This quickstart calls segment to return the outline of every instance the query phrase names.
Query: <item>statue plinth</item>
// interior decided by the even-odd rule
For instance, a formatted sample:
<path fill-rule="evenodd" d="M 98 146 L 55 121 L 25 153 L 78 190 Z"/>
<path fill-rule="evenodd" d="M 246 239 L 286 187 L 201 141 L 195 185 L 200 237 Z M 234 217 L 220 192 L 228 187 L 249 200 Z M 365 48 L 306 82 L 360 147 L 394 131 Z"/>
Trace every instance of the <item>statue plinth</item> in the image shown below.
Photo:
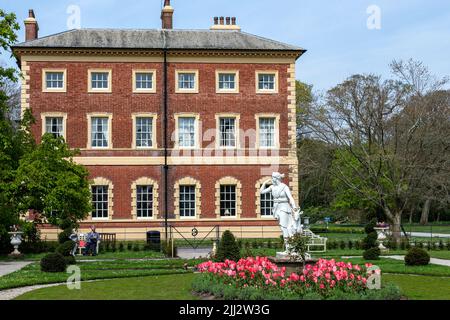
<path fill-rule="evenodd" d="M 319 260 L 311 258 L 306 258 L 304 262 L 301 257 L 292 256 L 287 253 L 283 252 L 277 252 L 275 257 L 268 257 L 269 261 L 276 264 L 278 268 L 285 267 L 287 274 L 294 273 L 301 273 L 305 265 L 314 264 Z"/>

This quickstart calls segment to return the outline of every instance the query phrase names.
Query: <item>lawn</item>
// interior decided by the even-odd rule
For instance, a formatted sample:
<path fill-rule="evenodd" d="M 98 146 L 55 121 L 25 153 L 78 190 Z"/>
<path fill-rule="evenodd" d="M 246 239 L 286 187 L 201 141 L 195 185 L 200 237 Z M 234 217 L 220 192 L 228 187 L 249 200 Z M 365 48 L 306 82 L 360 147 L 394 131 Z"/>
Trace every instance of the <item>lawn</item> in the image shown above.
<path fill-rule="evenodd" d="M 191 285 L 192 279 L 196 275 L 192 274 L 158 276 L 108 280 L 85 283 L 81 283 L 81 290 L 69 290 L 65 285 L 48 288 L 40 289 L 27 293 L 17 298 L 19 300 L 195 300 L 199 299 L 191 294 Z"/>
<path fill-rule="evenodd" d="M 174 260 L 137 261 L 128 261 L 124 260 L 120 261 L 94 262 L 83 262 L 78 264 L 81 270 L 81 280 L 109 279 L 114 278 L 119 278 L 142 277 L 155 275 L 182 274 L 192 272 L 183 270 L 183 265 L 187 262 L 189 266 L 193 266 L 199 263 L 201 260 L 192 260 L 188 261 L 179 259 Z M 19 271 L 0 277 L 0 290 L 31 285 L 57 283 L 64 282 L 67 280 L 68 274 L 64 272 L 60 273 L 49 273 L 41 272 L 39 263 L 32 263 Z"/>
<path fill-rule="evenodd" d="M 411 275 L 386 274 L 382 276 L 382 281 L 386 282 L 395 283 L 400 289 L 403 295 L 412 300 L 450 300 L 450 277 L 445 277 L 423 276 Z"/>

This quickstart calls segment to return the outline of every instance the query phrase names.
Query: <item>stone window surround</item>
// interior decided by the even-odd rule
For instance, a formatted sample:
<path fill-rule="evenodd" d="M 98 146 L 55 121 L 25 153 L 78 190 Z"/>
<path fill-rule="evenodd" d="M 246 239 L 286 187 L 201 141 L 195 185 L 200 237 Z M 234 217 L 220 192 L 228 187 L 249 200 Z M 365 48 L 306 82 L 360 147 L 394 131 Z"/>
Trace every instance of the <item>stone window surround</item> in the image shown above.
<path fill-rule="evenodd" d="M 266 180 L 271 180 L 271 177 L 269 176 L 259 179 L 256 183 L 255 186 L 256 191 L 255 196 L 255 201 L 257 217 L 259 219 L 269 219 L 269 220 L 273 219 L 273 216 L 272 215 L 266 216 L 262 216 L 261 213 L 261 195 L 260 190 L 263 182 L 268 181 Z"/>
<path fill-rule="evenodd" d="M 58 118 L 58 117 L 63 119 L 63 130 L 62 134 L 64 139 L 67 140 L 67 113 L 59 112 L 43 112 L 45 113 L 41 113 L 42 129 L 42 134 L 43 136 L 46 132 L 46 118 Z"/>
<path fill-rule="evenodd" d="M 239 70 L 233 70 L 219 69 L 221 70 L 216 70 L 216 93 L 219 94 L 233 94 L 238 93 L 240 92 L 239 87 Z M 219 86 L 219 75 L 221 74 L 235 74 L 235 89 L 220 89 Z"/>
<path fill-rule="evenodd" d="M 157 141 L 156 130 L 158 114 L 154 113 L 141 112 L 139 113 L 132 113 L 132 149 L 141 150 L 150 150 L 157 149 Z M 152 118 L 152 146 L 150 147 L 137 147 L 136 144 L 136 129 L 137 131 L 136 124 L 136 119 L 138 118 Z"/>
<path fill-rule="evenodd" d="M 175 218 L 178 220 L 186 220 L 199 219 L 201 216 L 201 183 L 197 180 L 191 177 L 186 177 L 180 179 L 175 183 L 174 188 L 175 193 L 174 198 Z M 180 217 L 180 208 L 179 204 L 180 194 L 180 185 L 195 185 L 195 190 L 196 202 L 195 206 L 196 211 L 194 217 Z"/>
<path fill-rule="evenodd" d="M 112 69 L 88 69 L 88 93 L 112 93 Z M 108 88 L 104 89 L 105 88 L 98 89 L 100 88 L 92 88 L 91 74 L 94 73 L 98 73 L 96 72 L 103 73 L 107 73 L 109 74 L 108 79 Z"/>
<path fill-rule="evenodd" d="M 113 215 L 114 213 L 113 209 L 114 205 L 113 198 L 114 193 L 113 192 L 114 185 L 113 184 L 109 179 L 101 177 L 96 177 L 98 178 L 93 179 L 90 184 L 90 190 L 92 186 L 108 186 L 108 217 L 106 218 L 93 218 L 92 216 L 92 212 L 90 212 L 88 217 L 87 220 L 90 221 L 107 221 L 112 220 Z"/>
<path fill-rule="evenodd" d="M 63 93 L 67 92 L 67 69 L 57 69 L 46 68 L 42 69 L 42 92 L 51 93 Z M 47 88 L 46 83 L 46 76 L 47 72 L 56 72 L 63 73 L 63 88 Z"/>
<path fill-rule="evenodd" d="M 215 210 L 216 218 L 225 220 L 230 219 L 239 219 L 242 213 L 242 186 L 241 182 L 237 179 L 231 176 L 227 176 L 220 179 L 216 182 L 215 187 Z M 236 185 L 236 216 L 225 217 L 220 215 L 220 185 Z"/>
<path fill-rule="evenodd" d="M 88 129 L 88 136 L 87 149 L 90 150 L 109 150 L 113 149 L 112 134 L 112 121 L 113 117 L 112 113 L 103 113 L 97 112 L 99 113 L 88 113 L 87 115 Z M 96 117 L 103 118 L 108 118 L 108 147 L 92 147 L 92 126 L 91 119 Z"/>
<path fill-rule="evenodd" d="M 216 144 L 216 149 L 232 150 L 239 149 L 241 144 L 240 141 L 240 114 L 236 113 L 220 113 L 215 115 L 216 121 L 216 140 L 215 138 Z M 235 131 L 236 145 L 233 147 L 224 146 L 220 146 L 220 119 L 222 118 L 235 118 Z"/>
<path fill-rule="evenodd" d="M 279 72 L 276 70 L 258 70 L 254 73 L 256 74 L 255 79 L 256 94 L 275 94 L 279 92 L 279 84 L 278 86 L 279 80 Z M 273 90 L 269 90 L 259 89 L 259 75 L 261 74 L 272 74 L 276 77 L 274 78 L 275 84 L 275 86 Z"/>
<path fill-rule="evenodd" d="M 189 150 L 196 149 L 200 148 L 200 115 L 197 113 L 192 113 L 184 112 L 182 113 L 176 113 L 174 114 L 175 122 L 175 130 L 174 149 L 183 150 Z M 195 145 L 192 147 L 184 147 L 186 146 L 180 147 L 179 144 L 179 138 L 178 134 L 179 134 L 178 130 L 179 124 L 179 118 L 195 118 Z"/>
<path fill-rule="evenodd" d="M 195 94 L 199 93 L 199 70 L 197 69 L 178 69 L 176 70 L 175 71 L 175 93 Z M 195 75 L 195 80 L 194 89 L 180 89 L 179 86 L 179 74 L 181 73 L 194 73 Z"/>
<path fill-rule="evenodd" d="M 272 113 L 257 113 L 259 114 L 255 114 L 256 124 L 256 149 L 263 149 L 267 150 L 278 149 L 280 148 L 280 138 L 279 140 L 280 127 L 279 122 L 280 124 L 280 114 Z M 275 137 L 275 143 L 273 147 L 261 147 L 260 144 L 260 132 L 259 119 L 261 118 L 271 118 L 275 119 L 275 126 L 274 131 Z"/>
<path fill-rule="evenodd" d="M 131 186 L 131 194 L 132 202 L 131 200 L 132 216 L 132 220 L 156 220 L 159 214 L 158 210 L 159 198 L 159 187 L 158 183 L 154 180 L 148 177 L 141 177 L 133 182 Z M 153 212 L 152 217 L 137 217 L 137 186 L 153 186 Z"/>
<path fill-rule="evenodd" d="M 156 74 L 156 70 L 154 69 L 133 69 L 132 72 L 132 87 L 133 93 L 156 93 L 157 83 Z M 152 88 L 148 89 L 140 89 L 136 88 L 136 74 L 138 73 L 148 73 L 152 74 Z"/>

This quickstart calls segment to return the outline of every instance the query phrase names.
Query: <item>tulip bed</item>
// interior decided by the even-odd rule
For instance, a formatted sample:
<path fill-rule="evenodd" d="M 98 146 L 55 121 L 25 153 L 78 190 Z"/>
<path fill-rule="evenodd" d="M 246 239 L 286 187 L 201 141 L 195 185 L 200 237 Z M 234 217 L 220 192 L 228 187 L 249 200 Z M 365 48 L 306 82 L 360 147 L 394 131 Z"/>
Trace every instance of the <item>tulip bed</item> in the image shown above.
<path fill-rule="evenodd" d="M 198 269 L 201 274 L 193 283 L 193 290 L 199 294 L 209 294 L 219 298 L 230 300 L 234 299 L 247 300 L 259 300 L 266 299 L 270 300 L 283 299 L 349 299 L 353 300 L 362 299 L 378 299 L 389 300 L 400 299 L 401 295 L 397 287 L 390 285 L 386 286 L 379 290 L 369 290 L 366 285 L 369 275 L 366 271 L 372 264 L 367 264 L 363 267 L 350 263 L 321 259 L 314 265 L 306 265 L 303 271 L 299 274 L 295 273 L 287 274 L 284 267 L 280 268 L 264 257 L 250 257 L 237 262 L 228 260 L 218 263 L 210 261 L 198 265 Z"/>

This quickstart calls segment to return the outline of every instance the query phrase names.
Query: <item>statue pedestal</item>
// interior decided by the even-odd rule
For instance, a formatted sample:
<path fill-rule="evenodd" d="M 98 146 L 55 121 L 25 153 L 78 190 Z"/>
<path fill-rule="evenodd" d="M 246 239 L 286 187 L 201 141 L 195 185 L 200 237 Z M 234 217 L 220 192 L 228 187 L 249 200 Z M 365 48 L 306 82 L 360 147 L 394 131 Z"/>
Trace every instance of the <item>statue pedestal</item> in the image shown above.
<path fill-rule="evenodd" d="M 305 262 L 301 258 L 297 257 L 293 257 L 288 254 L 284 252 L 277 252 L 275 257 L 268 257 L 269 261 L 270 261 L 276 264 L 279 268 L 284 267 L 286 268 L 286 272 L 287 274 L 294 273 L 300 273 L 303 271 L 304 265 L 310 264 L 314 264 L 319 260 L 315 259 L 307 258 Z"/>

